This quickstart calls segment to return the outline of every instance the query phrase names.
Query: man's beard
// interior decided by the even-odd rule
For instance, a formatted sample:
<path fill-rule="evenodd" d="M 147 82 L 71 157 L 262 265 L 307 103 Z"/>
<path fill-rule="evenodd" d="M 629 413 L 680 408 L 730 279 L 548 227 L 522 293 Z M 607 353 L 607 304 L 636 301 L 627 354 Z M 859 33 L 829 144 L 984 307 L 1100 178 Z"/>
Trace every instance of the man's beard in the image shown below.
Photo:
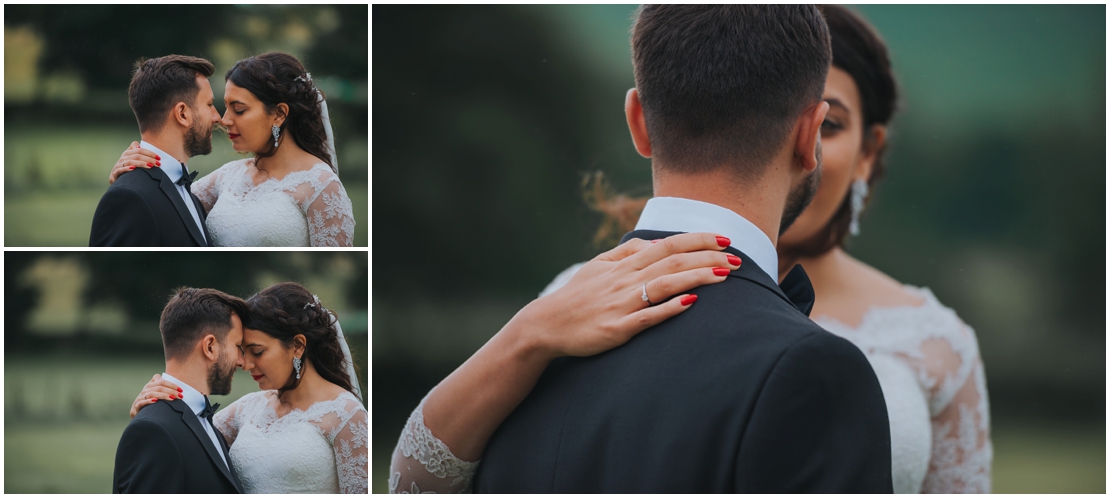
<path fill-rule="evenodd" d="M 814 171 L 796 187 L 793 189 L 788 197 L 780 225 L 779 237 L 794 223 L 813 199 L 820 183 L 822 168 L 821 144 L 818 142 L 815 153 L 817 166 Z"/>
<path fill-rule="evenodd" d="M 212 127 L 210 124 L 205 130 L 204 124 L 198 121 L 198 123 L 187 131 L 184 137 L 184 145 L 185 153 L 190 157 L 210 154 L 212 150 Z"/>
<path fill-rule="evenodd" d="M 234 362 L 224 362 L 224 357 L 229 355 L 221 354 L 216 363 L 209 368 L 207 382 L 210 393 L 216 395 L 226 395 L 230 393 L 233 375 L 236 369 Z"/>

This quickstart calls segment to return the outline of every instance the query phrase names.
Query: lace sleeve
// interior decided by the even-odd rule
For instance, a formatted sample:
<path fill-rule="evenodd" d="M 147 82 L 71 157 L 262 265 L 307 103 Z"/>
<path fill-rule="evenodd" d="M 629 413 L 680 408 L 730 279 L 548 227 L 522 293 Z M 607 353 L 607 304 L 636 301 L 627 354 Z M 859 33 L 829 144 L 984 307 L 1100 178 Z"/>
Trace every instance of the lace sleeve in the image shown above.
<path fill-rule="evenodd" d="M 241 422 L 240 418 L 238 417 L 242 404 L 240 399 L 215 414 L 212 419 L 214 427 L 223 435 L 229 447 L 233 444 L 238 432 Z"/>
<path fill-rule="evenodd" d="M 206 213 L 211 211 L 212 207 L 218 199 L 219 189 L 218 185 L 222 176 L 222 167 L 200 178 L 193 182 L 190 190 L 200 201 L 204 208 Z"/>
<path fill-rule="evenodd" d="M 480 462 L 469 462 L 456 458 L 448 447 L 431 433 L 424 423 L 422 400 L 406 423 L 392 457 L 389 484 L 390 493 L 466 493 L 471 491 L 472 478 Z"/>
<path fill-rule="evenodd" d="M 351 201 L 338 178 L 329 173 L 325 176 L 331 176 L 325 181 L 319 182 L 321 186 L 316 189 L 315 195 L 306 201 L 305 213 L 308 224 L 310 239 L 310 245 L 314 247 L 352 247 L 355 223 Z"/>
<path fill-rule="evenodd" d="M 954 344 L 939 338 L 931 339 L 922 345 L 926 367 L 924 374 L 937 381 L 930 394 L 930 405 L 932 432 L 932 446 L 929 468 L 921 489 L 922 493 L 990 493 L 993 449 L 990 437 L 989 411 L 984 370 L 973 331 L 963 324 L 960 343 Z"/>
<path fill-rule="evenodd" d="M 332 442 L 341 494 L 368 494 L 368 460 L 369 462 L 367 412 L 356 402 L 357 408 L 350 412 L 350 416 L 334 435 Z"/>

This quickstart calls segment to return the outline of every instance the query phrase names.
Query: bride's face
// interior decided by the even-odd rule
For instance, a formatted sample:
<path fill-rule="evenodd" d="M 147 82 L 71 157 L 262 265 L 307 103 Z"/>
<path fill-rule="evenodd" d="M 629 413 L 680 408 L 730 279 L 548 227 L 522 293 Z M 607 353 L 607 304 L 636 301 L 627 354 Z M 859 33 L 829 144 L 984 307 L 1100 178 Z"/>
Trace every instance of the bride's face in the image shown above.
<path fill-rule="evenodd" d="M 303 349 L 295 346 L 287 348 L 280 340 L 257 329 L 244 328 L 242 344 L 243 356 L 243 368 L 249 372 L 262 390 L 279 389 L 287 383 L 294 370 L 292 361 L 295 356 L 303 358 Z"/>
<path fill-rule="evenodd" d="M 268 150 L 273 141 L 272 126 L 282 126 L 285 117 L 276 112 L 267 112 L 263 103 L 249 91 L 236 85 L 228 79 L 225 86 L 224 100 L 226 109 L 221 124 L 226 128 L 233 145 L 234 150 L 241 152 L 254 152 Z"/>
<path fill-rule="evenodd" d="M 872 148 L 864 140 L 863 119 L 860 94 L 854 79 L 842 69 L 832 67 L 829 73 L 823 97 L 831 105 L 820 132 L 823 158 L 821 183 L 811 203 L 784 234 L 779 239 L 780 248 L 788 249 L 792 246 L 804 243 L 824 229 L 843 202 L 854 179 L 868 179 L 875 156 Z"/>

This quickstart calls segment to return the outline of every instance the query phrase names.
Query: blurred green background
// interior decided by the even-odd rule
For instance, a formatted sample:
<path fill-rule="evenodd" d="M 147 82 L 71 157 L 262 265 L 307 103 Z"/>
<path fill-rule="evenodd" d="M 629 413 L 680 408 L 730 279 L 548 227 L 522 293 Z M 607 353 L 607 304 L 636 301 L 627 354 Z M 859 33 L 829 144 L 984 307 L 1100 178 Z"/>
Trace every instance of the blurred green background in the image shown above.
<path fill-rule="evenodd" d="M 977 331 L 988 379 L 994 447 L 994 491 L 1105 493 L 1105 302 L 1105 139 L 1105 6 L 864 6 L 857 8 L 886 39 L 903 94 L 890 141 L 887 179 L 880 185 L 848 251 L 900 281 L 929 288 Z M 386 491 L 389 458 L 405 419 L 426 392 L 477 349 L 559 272 L 606 249 L 590 242 L 600 220 L 582 201 L 581 177 L 590 171 L 604 170 L 618 192 L 650 195 L 650 164 L 633 150 L 623 115 L 624 93 L 634 85 L 628 37 L 634 6 L 376 6 L 372 9 L 375 77 L 373 118 L 376 231 L 394 241 L 373 253 L 374 491 Z"/>
<path fill-rule="evenodd" d="M 140 139 L 134 116 L 128 104 L 127 90 L 135 60 L 177 53 L 207 58 L 216 66 L 211 81 L 218 111 L 223 112 L 223 76 L 237 60 L 269 51 L 289 52 L 301 61 L 327 96 L 340 166 L 340 177 L 353 204 L 356 223 L 354 246 L 367 246 L 369 231 L 367 109 L 368 96 L 367 13 L 366 5 L 256 6 L 224 5 L 174 6 L 116 5 L 5 5 L 4 92 L 5 115 L 4 156 L 5 246 L 86 246 L 95 206 L 108 186 L 107 174 L 129 144 Z M 246 156 L 234 152 L 225 132 L 215 132 L 212 153 L 189 161 L 190 168 L 204 175 L 229 162 Z"/>
<path fill-rule="evenodd" d="M 4 410 L 4 493 L 111 493 L 116 445 L 129 420 L 130 405 L 152 375 L 165 371 L 158 321 L 162 309 L 177 286 L 212 287 L 245 298 L 273 283 L 296 280 L 318 295 L 322 303 L 339 316 L 359 374 L 359 385 L 367 392 L 368 332 L 368 270 L 365 252 L 240 252 L 200 253 L 26 252 L 6 251 L 5 255 Z M 259 388 L 247 372 L 238 370 L 229 396 L 212 396 L 224 406 Z"/>

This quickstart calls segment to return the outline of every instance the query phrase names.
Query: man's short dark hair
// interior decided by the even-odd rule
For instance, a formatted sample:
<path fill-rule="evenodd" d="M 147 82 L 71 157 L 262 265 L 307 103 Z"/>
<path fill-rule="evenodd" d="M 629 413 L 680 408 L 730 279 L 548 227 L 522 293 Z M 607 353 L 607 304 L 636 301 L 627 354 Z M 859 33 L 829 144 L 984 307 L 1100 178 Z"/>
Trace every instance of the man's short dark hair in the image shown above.
<path fill-rule="evenodd" d="M 214 289 L 204 288 L 178 288 L 162 311 L 159 326 L 162 338 L 166 360 L 175 359 L 185 359 L 199 340 L 207 334 L 213 334 L 222 344 L 232 326 L 230 314 L 235 313 L 244 322 L 248 321 L 249 307 L 245 301 L 239 298 Z"/>
<path fill-rule="evenodd" d="M 800 112 L 821 100 L 832 55 L 828 29 L 819 9 L 811 5 L 645 5 L 638 12 L 632 35 L 632 44 L 635 79 L 654 156 L 664 169 L 686 173 L 702 173 L 726 166 L 735 171 L 740 179 L 752 180 L 759 177 L 787 139 Z"/>
<path fill-rule="evenodd" d="M 198 76 L 209 77 L 214 73 L 214 65 L 204 58 L 181 55 L 168 55 L 152 59 L 139 59 L 135 64 L 135 70 L 128 90 L 129 102 L 139 124 L 140 132 L 158 131 L 164 123 L 167 115 L 179 101 L 193 108 L 199 89 L 196 79 Z"/>

